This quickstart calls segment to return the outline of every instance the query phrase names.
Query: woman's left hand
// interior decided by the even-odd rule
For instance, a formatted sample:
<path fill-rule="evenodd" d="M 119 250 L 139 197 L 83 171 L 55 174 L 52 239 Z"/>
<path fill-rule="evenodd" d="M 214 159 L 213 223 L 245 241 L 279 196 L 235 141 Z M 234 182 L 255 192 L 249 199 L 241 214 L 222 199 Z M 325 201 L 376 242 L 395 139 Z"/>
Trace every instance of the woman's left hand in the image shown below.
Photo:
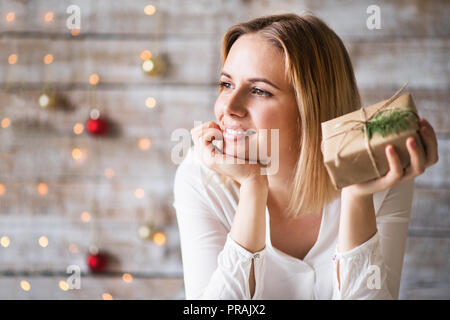
<path fill-rule="evenodd" d="M 372 194 L 392 187 L 423 174 L 426 168 L 433 165 L 438 162 L 438 146 L 435 132 L 433 128 L 425 118 L 419 118 L 419 131 L 426 150 L 427 159 L 423 159 L 420 155 L 418 148 L 413 137 L 409 137 L 406 141 L 407 148 L 410 155 L 410 165 L 403 170 L 400 160 L 393 146 L 389 144 L 385 149 L 389 165 L 389 170 L 385 176 L 371 180 L 367 182 L 348 186 L 342 189 L 343 192 L 348 192 L 355 196 L 367 196 Z"/>

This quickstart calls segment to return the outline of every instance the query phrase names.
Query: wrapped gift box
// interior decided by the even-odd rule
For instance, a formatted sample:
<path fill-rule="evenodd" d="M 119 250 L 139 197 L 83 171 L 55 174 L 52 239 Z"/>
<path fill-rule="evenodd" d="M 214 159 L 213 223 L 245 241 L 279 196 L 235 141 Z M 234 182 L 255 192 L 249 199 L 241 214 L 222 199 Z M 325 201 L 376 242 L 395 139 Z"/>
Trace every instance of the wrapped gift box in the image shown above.
<path fill-rule="evenodd" d="M 411 136 L 415 138 L 422 157 L 426 156 L 419 132 L 418 115 L 417 110 L 411 95 L 407 93 L 400 95 L 403 86 L 393 97 L 375 104 L 344 115 L 325 122 L 321 123 L 322 133 L 322 152 L 325 166 L 336 189 L 341 189 L 352 184 L 361 183 L 383 176 L 389 171 L 389 165 L 385 151 L 387 145 L 392 144 L 400 159 L 403 169 L 410 164 L 410 156 L 406 144 L 406 139 Z"/>

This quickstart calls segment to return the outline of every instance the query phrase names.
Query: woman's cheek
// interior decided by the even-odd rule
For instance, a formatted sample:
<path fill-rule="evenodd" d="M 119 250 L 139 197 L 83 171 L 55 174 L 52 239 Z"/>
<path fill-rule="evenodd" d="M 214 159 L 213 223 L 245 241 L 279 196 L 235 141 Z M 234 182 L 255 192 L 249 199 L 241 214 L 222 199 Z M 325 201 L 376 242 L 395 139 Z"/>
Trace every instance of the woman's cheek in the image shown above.
<path fill-rule="evenodd" d="M 278 115 L 277 115 L 279 111 L 273 112 L 267 112 L 259 114 L 259 116 L 257 120 L 258 128 L 265 128 L 259 130 L 258 138 L 259 152 L 259 160 L 266 160 L 267 157 L 270 157 L 272 152 L 278 152 L 279 141 L 280 133 L 280 129 L 282 126 L 279 121 Z M 278 107 L 277 110 L 280 110 Z"/>
<path fill-rule="evenodd" d="M 268 157 L 270 157 L 270 129 L 262 129 L 258 130 L 258 160 L 262 161 L 267 160 Z"/>
<path fill-rule="evenodd" d="M 217 121 L 219 121 L 220 117 L 220 111 L 219 104 L 220 106 L 220 101 L 219 99 L 221 98 L 218 98 L 215 103 L 214 108 L 214 113 Z"/>

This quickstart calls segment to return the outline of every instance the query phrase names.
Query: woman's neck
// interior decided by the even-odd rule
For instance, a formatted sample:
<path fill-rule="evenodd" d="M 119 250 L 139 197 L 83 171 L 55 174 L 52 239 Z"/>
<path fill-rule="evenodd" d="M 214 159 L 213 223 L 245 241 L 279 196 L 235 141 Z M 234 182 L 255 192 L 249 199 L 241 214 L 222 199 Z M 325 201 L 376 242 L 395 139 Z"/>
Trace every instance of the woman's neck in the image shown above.
<path fill-rule="evenodd" d="M 280 157 L 280 162 L 277 174 L 268 175 L 268 179 L 269 191 L 268 195 L 267 204 L 269 207 L 273 208 L 272 213 L 277 216 L 281 218 L 285 217 L 285 210 L 286 210 L 292 195 L 293 190 L 292 184 L 297 162 L 295 158 L 284 158 Z"/>

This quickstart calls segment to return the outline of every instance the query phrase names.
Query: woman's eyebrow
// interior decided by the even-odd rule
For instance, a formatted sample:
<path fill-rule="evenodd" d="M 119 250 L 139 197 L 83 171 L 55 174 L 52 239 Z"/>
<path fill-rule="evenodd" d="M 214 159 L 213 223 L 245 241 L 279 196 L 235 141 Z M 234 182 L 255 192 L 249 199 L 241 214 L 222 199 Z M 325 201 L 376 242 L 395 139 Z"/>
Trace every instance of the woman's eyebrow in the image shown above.
<path fill-rule="evenodd" d="M 270 81 L 264 78 L 249 78 L 251 79 L 247 79 L 247 81 L 252 83 L 257 82 L 263 82 L 268 84 L 279 90 L 281 90 L 280 88 Z M 229 74 L 223 71 L 222 70 L 221 74 L 231 79 L 232 79 L 232 76 Z"/>

